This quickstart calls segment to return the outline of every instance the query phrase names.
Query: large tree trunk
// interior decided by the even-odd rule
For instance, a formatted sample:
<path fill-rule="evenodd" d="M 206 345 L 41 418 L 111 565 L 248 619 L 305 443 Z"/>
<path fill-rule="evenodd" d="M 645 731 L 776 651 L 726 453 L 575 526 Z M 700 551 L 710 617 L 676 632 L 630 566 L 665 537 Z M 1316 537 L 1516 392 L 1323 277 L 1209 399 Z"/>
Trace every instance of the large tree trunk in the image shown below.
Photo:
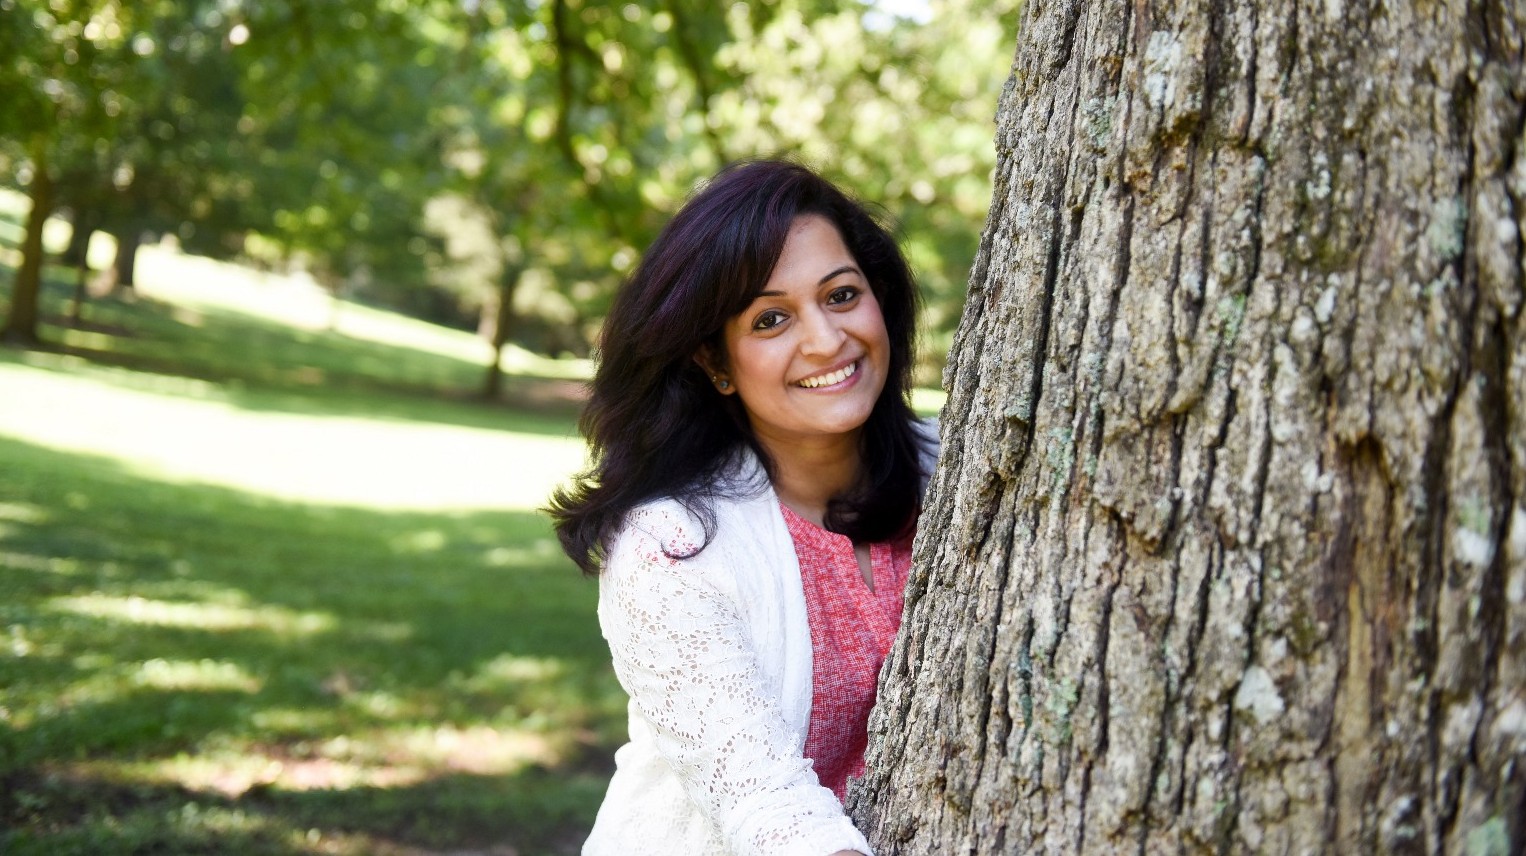
<path fill-rule="evenodd" d="M 1526 7 L 1519 3 L 1065 2 L 1030 2 L 998 124 L 999 165 L 991 214 L 946 378 L 945 445 L 921 527 L 904 631 L 891 656 L 871 733 L 870 772 L 849 803 L 881 853 L 1520 853 L 1526 846 L 1526 324 L 1521 317 L 1526 189 Z"/>
<path fill-rule="evenodd" d="M 27 347 L 38 345 L 40 341 L 37 331 L 44 252 L 42 240 L 45 222 L 52 209 L 53 183 L 48 164 L 46 141 L 40 141 L 31 148 L 33 175 L 30 188 L 30 210 L 27 220 L 22 246 L 22 261 L 14 276 L 10 301 L 10 310 L 3 329 L 0 329 L 0 342 Z"/>

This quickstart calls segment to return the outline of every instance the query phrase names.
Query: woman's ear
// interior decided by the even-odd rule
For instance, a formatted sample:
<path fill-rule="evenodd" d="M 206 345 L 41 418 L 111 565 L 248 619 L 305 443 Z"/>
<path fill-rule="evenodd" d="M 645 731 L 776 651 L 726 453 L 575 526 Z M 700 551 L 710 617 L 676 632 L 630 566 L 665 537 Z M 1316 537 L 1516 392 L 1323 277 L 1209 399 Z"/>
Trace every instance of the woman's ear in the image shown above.
<path fill-rule="evenodd" d="M 712 383 L 721 394 L 726 395 L 732 394 L 735 390 L 725 369 L 724 361 L 717 359 L 710 345 L 702 345 L 694 354 L 692 358 L 700 367 L 710 379 Z"/>

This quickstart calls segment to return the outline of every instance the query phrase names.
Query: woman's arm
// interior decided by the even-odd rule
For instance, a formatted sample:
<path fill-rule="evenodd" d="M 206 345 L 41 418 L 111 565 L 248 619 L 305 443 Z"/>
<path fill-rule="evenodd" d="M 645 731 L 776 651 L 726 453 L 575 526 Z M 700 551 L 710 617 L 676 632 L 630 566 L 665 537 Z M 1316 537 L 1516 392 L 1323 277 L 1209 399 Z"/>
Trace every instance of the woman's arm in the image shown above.
<path fill-rule="evenodd" d="M 870 853 L 868 844 L 853 826 L 834 795 L 820 785 L 801 751 L 801 741 L 784 720 L 780 700 L 765 687 L 753 638 L 726 584 L 734 570 L 723 566 L 722 551 L 713 545 L 690 559 L 674 560 L 663 554 L 662 545 L 673 541 L 650 533 L 675 531 L 674 521 L 658 510 L 636 511 L 606 560 L 600 586 L 600 619 L 621 684 L 655 730 L 657 749 L 678 775 L 689 798 L 708 816 L 736 852 L 749 854 Z"/>

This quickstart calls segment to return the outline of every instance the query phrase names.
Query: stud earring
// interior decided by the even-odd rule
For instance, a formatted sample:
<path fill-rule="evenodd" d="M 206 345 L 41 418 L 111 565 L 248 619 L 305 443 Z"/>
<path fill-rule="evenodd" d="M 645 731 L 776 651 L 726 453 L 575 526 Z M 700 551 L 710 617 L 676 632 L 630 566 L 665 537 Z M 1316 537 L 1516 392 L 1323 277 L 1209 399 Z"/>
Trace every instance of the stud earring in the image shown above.
<path fill-rule="evenodd" d="M 729 389 L 731 385 L 729 381 L 718 376 L 712 377 L 712 379 L 715 383 L 718 389 L 723 392 Z"/>

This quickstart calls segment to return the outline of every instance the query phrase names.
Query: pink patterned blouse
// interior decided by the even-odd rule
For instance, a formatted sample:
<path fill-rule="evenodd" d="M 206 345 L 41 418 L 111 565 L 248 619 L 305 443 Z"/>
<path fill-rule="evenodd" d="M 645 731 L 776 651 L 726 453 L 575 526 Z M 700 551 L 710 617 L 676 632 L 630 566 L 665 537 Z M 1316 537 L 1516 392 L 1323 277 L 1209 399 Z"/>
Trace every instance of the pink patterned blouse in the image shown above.
<path fill-rule="evenodd" d="M 817 527 L 780 503 L 799 560 L 813 650 L 812 702 L 804 753 L 812 762 L 820 782 L 843 800 L 849 779 L 863 776 L 868 717 L 874 702 L 879 671 L 900 626 L 905 585 L 911 561 L 911 541 L 870 544 L 870 561 L 874 590 L 866 586 L 849 537 Z"/>

